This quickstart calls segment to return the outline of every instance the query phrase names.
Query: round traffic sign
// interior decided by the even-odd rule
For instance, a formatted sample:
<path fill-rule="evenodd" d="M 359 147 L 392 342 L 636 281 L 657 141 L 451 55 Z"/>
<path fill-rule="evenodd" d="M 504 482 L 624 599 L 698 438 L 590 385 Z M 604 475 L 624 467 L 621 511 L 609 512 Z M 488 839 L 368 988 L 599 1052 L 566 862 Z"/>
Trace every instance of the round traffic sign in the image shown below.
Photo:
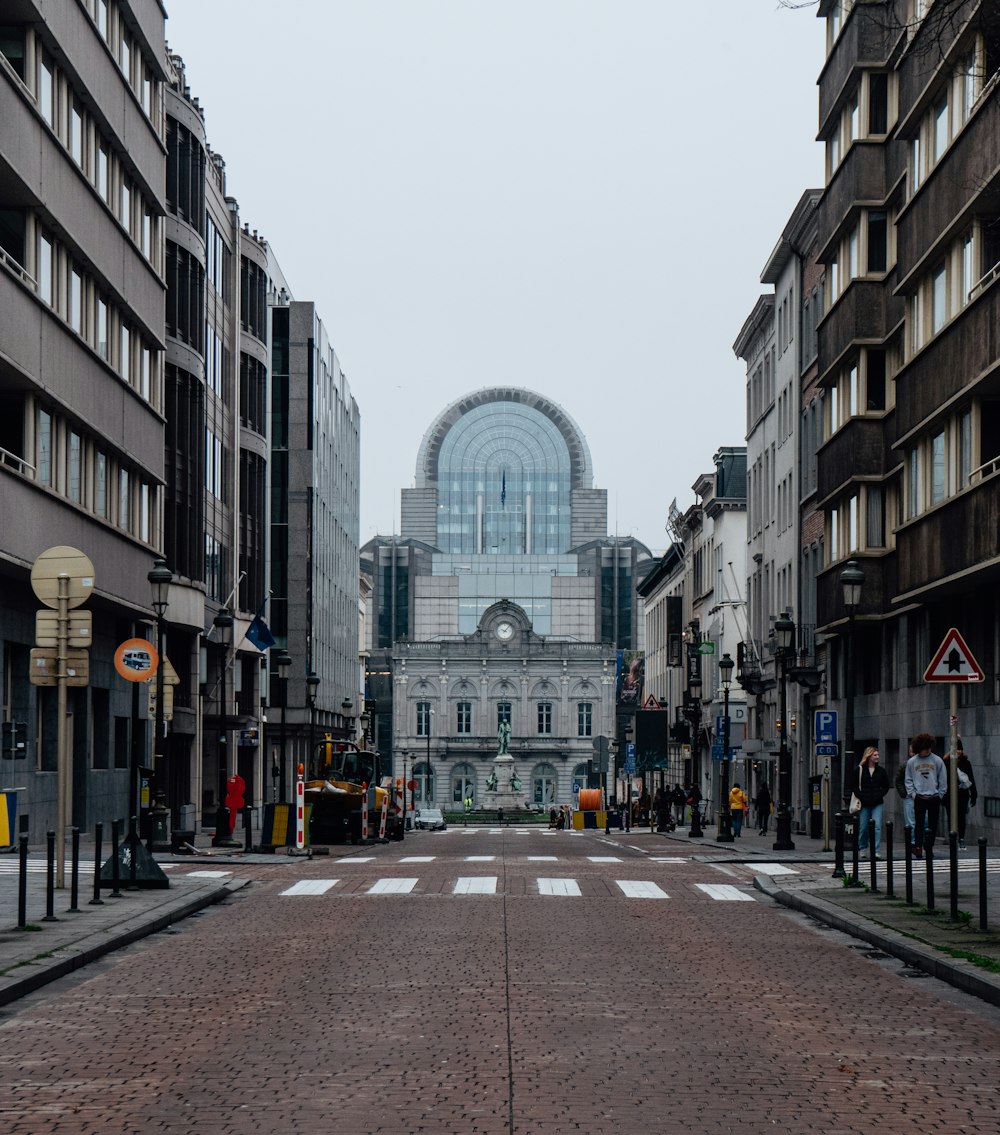
<path fill-rule="evenodd" d="M 58 546 L 49 549 L 39 555 L 32 566 L 31 583 L 36 597 L 48 607 L 58 609 L 60 597 L 65 597 L 68 609 L 77 607 L 89 598 L 94 588 L 94 567 L 89 558 L 78 549 L 66 546 Z"/>
<path fill-rule="evenodd" d="M 156 648 L 146 640 L 141 638 L 130 638 L 119 645 L 114 656 L 114 665 L 119 675 L 129 681 L 136 682 L 145 681 L 155 674 L 159 664 L 159 657 Z"/>

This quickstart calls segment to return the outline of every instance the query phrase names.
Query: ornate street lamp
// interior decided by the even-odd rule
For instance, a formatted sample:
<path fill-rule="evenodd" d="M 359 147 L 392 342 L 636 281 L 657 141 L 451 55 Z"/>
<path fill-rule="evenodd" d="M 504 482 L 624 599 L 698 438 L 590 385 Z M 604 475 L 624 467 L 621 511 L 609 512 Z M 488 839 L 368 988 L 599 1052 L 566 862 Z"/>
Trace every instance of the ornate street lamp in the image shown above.
<path fill-rule="evenodd" d="M 721 775 L 720 808 L 717 842 L 733 842 L 734 838 L 732 833 L 731 814 L 729 807 L 730 777 L 730 729 L 729 706 L 730 689 L 735 662 L 727 652 L 718 663 L 724 698 L 723 731 L 723 749 Z"/>
<path fill-rule="evenodd" d="M 426 758 L 424 771 L 423 798 L 423 808 L 430 807 L 429 793 L 431 764 L 430 753 L 432 722 L 435 711 L 433 707 L 429 705 L 428 712 L 425 717 L 426 739 Z"/>
<path fill-rule="evenodd" d="M 153 754 L 153 784 L 150 796 L 154 815 L 150 817 L 150 825 L 148 833 L 148 847 L 151 852 L 158 834 L 165 841 L 167 832 L 153 832 L 158 820 L 162 825 L 163 800 L 167 797 L 166 786 L 159 783 L 163 774 L 162 761 L 164 754 L 164 685 L 165 655 L 165 613 L 169 605 L 169 589 L 174 577 L 163 558 L 159 557 L 154 560 L 154 567 L 146 574 L 152 592 L 152 606 L 156 614 L 156 645 L 159 660 L 156 673 Z M 133 767 L 132 799 L 129 808 L 137 809 L 137 787 L 138 769 Z"/>
<path fill-rule="evenodd" d="M 844 799 L 844 768 L 854 768 L 854 618 L 860 604 L 864 580 L 864 572 L 855 560 L 849 560 L 840 575 L 844 607 L 848 617 L 848 627 L 845 646 L 844 681 L 845 720 L 844 724 L 843 765 L 840 759 L 840 748 L 832 761 L 830 809 L 836 804 L 834 823 L 836 836 L 834 877 L 843 877 L 844 871 L 843 805 Z"/>
<path fill-rule="evenodd" d="M 700 740 L 702 707 L 701 702 L 701 694 L 702 682 L 700 676 L 694 675 L 688 679 L 688 688 L 692 703 L 692 771 L 693 801 L 691 811 L 691 821 L 689 829 L 689 838 L 702 838 L 704 834 L 701 819 L 701 801 Z"/>
<path fill-rule="evenodd" d="M 310 669 L 306 677 L 307 695 L 310 712 L 309 735 L 309 749 L 306 766 L 315 775 L 320 775 L 323 770 L 318 768 L 315 753 L 315 723 L 317 690 L 321 683 L 320 676 Z"/>
<path fill-rule="evenodd" d="M 773 850 L 794 850 L 794 844 L 791 838 L 791 758 L 787 742 L 787 672 L 789 656 L 794 652 L 795 624 L 786 610 L 779 616 L 774 625 L 776 654 L 779 670 L 779 699 L 780 727 L 778 788 L 779 800 L 776 823 L 777 837 L 773 845 Z"/>
<path fill-rule="evenodd" d="M 213 619 L 213 627 L 219 631 L 220 659 L 221 667 L 218 740 L 218 784 L 219 796 L 216 817 L 216 830 L 212 846 L 240 846 L 231 837 L 229 822 L 230 818 L 229 809 L 225 802 L 227 794 L 230 719 L 227 675 L 229 669 L 227 655 L 228 642 L 234 623 L 233 615 L 224 606 Z"/>
<path fill-rule="evenodd" d="M 283 804 L 288 802 L 287 793 L 286 721 L 287 691 L 287 672 L 293 661 L 286 650 L 280 650 L 275 659 L 275 665 L 278 673 L 279 695 L 281 712 L 279 742 L 280 749 L 279 764 L 279 790 L 278 801 Z"/>

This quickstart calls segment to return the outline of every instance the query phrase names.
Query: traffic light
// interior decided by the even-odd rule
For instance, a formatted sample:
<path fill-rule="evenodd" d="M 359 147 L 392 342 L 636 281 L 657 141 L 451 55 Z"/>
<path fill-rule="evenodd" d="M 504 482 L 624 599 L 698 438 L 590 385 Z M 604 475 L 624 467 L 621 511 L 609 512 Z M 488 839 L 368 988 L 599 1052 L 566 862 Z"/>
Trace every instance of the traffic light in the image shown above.
<path fill-rule="evenodd" d="M 27 759 L 27 727 L 26 722 L 16 721 L 3 721 L 2 726 L 2 759 L 7 760 L 20 759 Z"/>

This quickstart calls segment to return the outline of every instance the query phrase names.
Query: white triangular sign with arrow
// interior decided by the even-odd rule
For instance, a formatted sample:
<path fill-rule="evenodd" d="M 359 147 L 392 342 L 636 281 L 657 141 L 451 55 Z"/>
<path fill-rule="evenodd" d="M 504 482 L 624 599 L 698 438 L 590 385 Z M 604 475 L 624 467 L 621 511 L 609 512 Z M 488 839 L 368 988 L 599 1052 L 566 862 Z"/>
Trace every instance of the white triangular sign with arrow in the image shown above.
<path fill-rule="evenodd" d="M 957 629 L 951 627 L 923 676 L 925 682 L 980 682 L 986 678 L 982 669 Z"/>

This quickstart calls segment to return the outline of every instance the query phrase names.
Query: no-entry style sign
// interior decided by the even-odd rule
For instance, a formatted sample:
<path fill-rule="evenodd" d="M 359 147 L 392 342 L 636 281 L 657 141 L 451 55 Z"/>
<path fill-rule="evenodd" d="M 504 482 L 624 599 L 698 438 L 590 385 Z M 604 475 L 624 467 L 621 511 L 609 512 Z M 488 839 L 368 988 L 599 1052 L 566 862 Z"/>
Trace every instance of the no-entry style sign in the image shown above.
<path fill-rule="evenodd" d="M 124 641 L 117 649 L 114 656 L 114 665 L 119 675 L 129 681 L 136 682 L 145 681 L 155 673 L 159 664 L 159 657 L 156 648 L 145 639 L 133 638 Z"/>
<path fill-rule="evenodd" d="M 968 646 L 956 628 L 951 628 L 947 633 L 945 638 L 923 676 L 925 682 L 980 682 L 985 680 L 984 673 Z"/>

